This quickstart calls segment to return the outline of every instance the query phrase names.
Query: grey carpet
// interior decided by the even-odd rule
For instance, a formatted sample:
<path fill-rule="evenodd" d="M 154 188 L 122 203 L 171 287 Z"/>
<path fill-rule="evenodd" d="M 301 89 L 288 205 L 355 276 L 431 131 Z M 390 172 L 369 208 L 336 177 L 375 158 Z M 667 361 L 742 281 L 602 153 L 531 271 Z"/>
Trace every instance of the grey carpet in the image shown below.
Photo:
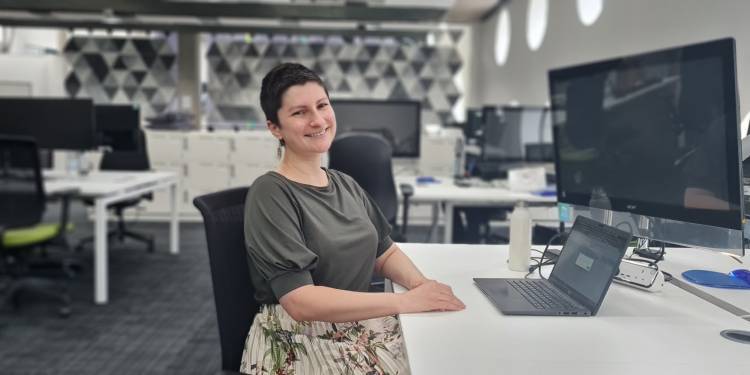
<path fill-rule="evenodd" d="M 221 365 L 220 349 L 203 225 L 198 223 L 180 224 L 180 255 L 168 254 L 168 225 L 159 223 L 138 223 L 129 228 L 156 234 L 156 253 L 146 253 L 144 245 L 134 242 L 112 245 L 109 254 L 110 303 L 101 307 L 93 303 L 92 256 L 90 249 L 79 253 L 61 253 L 79 259 L 84 266 L 83 272 L 73 280 L 60 278 L 59 282 L 67 285 L 74 299 L 72 315 L 66 319 L 57 317 L 54 304 L 42 299 L 24 298 L 20 310 L 0 312 L 0 375 L 38 374 L 219 374 Z M 91 233 L 91 225 L 79 207 L 73 216 L 77 227 L 71 242 Z M 419 241 L 426 237 L 427 228 L 412 227 L 409 236 Z"/>
<path fill-rule="evenodd" d="M 57 318 L 54 304 L 42 299 L 30 297 L 23 298 L 21 308 L 15 311 L 5 311 L 0 314 L 0 374 L 207 374 L 218 373 L 220 368 L 220 351 L 208 261 L 202 224 L 182 224 L 180 237 L 181 253 L 176 256 L 168 253 L 168 228 L 166 224 L 138 224 L 133 229 L 154 233 L 157 237 L 157 252 L 148 254 L 141 244 L 133 242 L 112 245 L 109 258 L 110 272 L 110 303 L 100 307 L 93 303 L 92 260 L 91 250 L 73 254 L 84 266 L 83 272 L 74 280 L 60 278 L 60 282 L 68 285 L 74 300 L 72 315 L 66 319 Z M 77 227 L 87 227 L 84 222 Z"/>

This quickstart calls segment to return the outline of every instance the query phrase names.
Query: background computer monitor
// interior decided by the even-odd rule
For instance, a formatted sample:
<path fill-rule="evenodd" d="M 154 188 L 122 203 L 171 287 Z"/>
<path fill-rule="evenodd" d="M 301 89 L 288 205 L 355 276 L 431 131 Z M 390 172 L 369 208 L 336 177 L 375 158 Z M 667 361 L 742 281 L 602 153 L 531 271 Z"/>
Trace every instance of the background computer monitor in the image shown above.
<path fill-rule="evenodd" d="M 484 111 L 484 129 L 482 133 L 482 160 L 487 161 L 532 161 L 536 162 L 553 161 L 554 157 L 552 142 L 551 120 L 547 108 L 534 106 L 514 106 L 512 107 L 502 107 Z"/>
<path fill-rule="evenodd" d="M 549 78 L 555 141 L 558 202 L 575 205 L 573 210 L 631 231 L 634 235 L 678 244 L 743 253 L 742 227 L 743 219 L 739 124 L 737 105 L 734 39 L 724 39 L 549 71 Z"/>
<path fill-rule="evenodd" d="M 39 147 L 45 149 L 80 150 L 94 149 L 97 145 L 95 137 L 93 103 L 91 99 L 43 98 L 0 98 L 0 134 L 19 135 L 29 136 L 35 138 Z"/>
<path fill-rule="evenodd" d="M 524 160 L 531 162 L 554 162 L 554 152 L 551 117 L 549 108 L 545 107 L 536 107 L 526 106 L 522 108 L 521 120 L 522 138 L 522 144 L 524 148 Z"/>
<path fill-rule="evenodd" d="M 420 101 L 387 101 L 365 100 L 333 100 L 332 105 L 336 115 L 337 125 L 337 135 L 342 135 L 349 132 L 371 132 L 379 134 L 389 141 L 393 149 L 393 157 L 405 157 L 416 158 L 420 155 L 421 109 Z"/>
<path fill-rule="evenodd" d="M 482 109 L 472 108 L 468 108 L 466 115 L 466 123 L 464 127 L 464 135 L 467 140 L 475 139 L 479 138 L 483 129 L 483 116 Z"/>
<path fill-rule="evenodd" d="M 139 107 L 132 105 L 96 105 L 94 109 L 95 115 L 95 127 L 100 145 L 109 147 L 118 151 L 132 151 L 137 149 L 137 134 L 136 130 L 140 128 L 140 116 Z"/>
<path fill-rule="evenodd" d="M 484 129 L 482 133 L 481 152 L 482 161 L 493 162 L 519 161 L 523 160 L 523 147 L 521 143 L 521 113 L 520 108 L 506 108 L 484 107 Z"/>

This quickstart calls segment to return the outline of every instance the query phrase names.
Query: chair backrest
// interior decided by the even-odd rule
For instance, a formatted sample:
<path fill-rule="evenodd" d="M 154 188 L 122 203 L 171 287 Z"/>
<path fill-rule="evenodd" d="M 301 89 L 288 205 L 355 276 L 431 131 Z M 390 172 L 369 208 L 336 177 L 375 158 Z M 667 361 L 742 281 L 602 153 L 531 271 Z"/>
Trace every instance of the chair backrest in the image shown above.
<path fill-rule="evenodd" d="M 254 298 L 255 291 L 252 284 L 247 262 L 244 235 L 244 205 L 248 187 L 240 187 L 196 197 L 193 202 L 203 216 L 206 234 L 212 280 L 220 338 L 222 357 L 222 370 L 238 371 L 246 337 L 255 314 L 259 310 L 259 305 Z"/>
<path fill-rule="evenodd" d="M 388 142 L 382 137 L 376 134 L 368 133 L 347 133 L 335 139 L 329 151 L 329 168 L 344 172 L 353 178 L 374 200 L 390 223 L 395 226 L 398 205 L 398 199 L 393 175 L 391 158 L 392 150 Z"/>
<path fill-rule="evenodd" d="M 6 229 L 32 226 L 38 224 L 41 220 L 46 206 L 44 186 L 41 172 L 38 147 L 33 138 L 0 135 L 0 227 Z"/>
<path fill-rule="evenodd" d="M 150 163 L 147 150 L 146 138 L 143 129 L 133 129 L 136 149 L 120 150 L 114 149 L 103 153 L 100 165 L 100 170 L 122 170 L 139 171 L 150 170 Z"/>

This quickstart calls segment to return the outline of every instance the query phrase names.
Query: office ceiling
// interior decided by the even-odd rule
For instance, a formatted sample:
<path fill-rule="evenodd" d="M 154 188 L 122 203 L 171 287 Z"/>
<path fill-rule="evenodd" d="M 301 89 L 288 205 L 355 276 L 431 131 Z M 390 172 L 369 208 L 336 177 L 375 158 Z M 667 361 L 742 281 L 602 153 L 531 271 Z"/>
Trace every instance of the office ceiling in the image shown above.
<path fill-rule="evenodd" d="M 404 30 L 429 28 L 442 22 L 455 23 L 468 23 L 477 21 L 496 9 L 498 4 L 509 0 L 105 0 L 0 0 L 0 24 L 11 26 L 45 26 L 64 27 L 146 29 L 213 31 L 245 31 L 261 29 L 277 30 L 282 29 L 325 29 L 331 31 L 351 30 L 376 34 L 384 30 Z"/>

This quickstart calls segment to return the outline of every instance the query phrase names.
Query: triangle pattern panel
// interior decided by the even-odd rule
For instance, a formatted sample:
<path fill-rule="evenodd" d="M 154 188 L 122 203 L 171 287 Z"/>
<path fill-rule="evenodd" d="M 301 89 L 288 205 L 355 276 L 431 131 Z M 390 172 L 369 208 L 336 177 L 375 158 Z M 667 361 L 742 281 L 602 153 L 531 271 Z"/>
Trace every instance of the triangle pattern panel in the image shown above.
<path fill-rule="evenodd" d="M 71 97 L 75 98 L 79 92 L 82 86 L 80 81 L 76 75 L 71 74 L 66 77 L 64 84 L 66 93 Z"/>
<path fill-rule="evenodd" d="M 421 101 L 427 118 L 439 119 L 451 114 L 452 109 L 463 95 L 452 81 L 464 65 L 453 40 L 460 40 L 461 32 L 456 33 L 449 30 L 439 33 L 441 41 L 447 40 L 447 44 L 428 46 L 422 42 L 393 37 L 333 35 L 329 36 L 274 34 L 237 35 L 209 36 L 208 47 L 205 57 L 208 61 L 209 72 L 206 84 L 208 99 L 213 105 L 209 106 L 207 117 L 210 121 L 241 121 L 247 115 L 246 121 L 264 120 L 248 118 L 256 115 L 263 117 L 258 101 L 260 82 L 268 71 L 283 61 L 299 63 L 311 69 L 323 79 L 331 95 L 351 98 L 387 100 L 392 99 L 409 99 Z"/>
<path fill-rule="evenodd" d="M 75 38 L 71 38 L 66 42 L 64 47 L 63 49 L 64 53 L 76 54 L 77 53 L 81 51 L 81 48 L 78 42 L 79 39 Z"/>
<path fill-rule="evenodd" d="M 177 66 L 175 50 L 177 34 L 171 34 L 165 37 L 134 38 L 87 36 L 72 36 L 65 43 L 65 59 L 68 63 L 69 71 L 64 82 L 64 89 L 69 97 L 90 97 L 97 103 L 137 104 L 142 108 L 144 115 L 161 113 L 159 108 L 166 109 L 175 101 Z"/>
<path fill-rule="evenodd" d="M 81 49 L 82 52 L 87 53 L 94 53 L 98 52 L 97 47 L 97 45 L 94 38 L 86 38 L 80 43 Z"/>

